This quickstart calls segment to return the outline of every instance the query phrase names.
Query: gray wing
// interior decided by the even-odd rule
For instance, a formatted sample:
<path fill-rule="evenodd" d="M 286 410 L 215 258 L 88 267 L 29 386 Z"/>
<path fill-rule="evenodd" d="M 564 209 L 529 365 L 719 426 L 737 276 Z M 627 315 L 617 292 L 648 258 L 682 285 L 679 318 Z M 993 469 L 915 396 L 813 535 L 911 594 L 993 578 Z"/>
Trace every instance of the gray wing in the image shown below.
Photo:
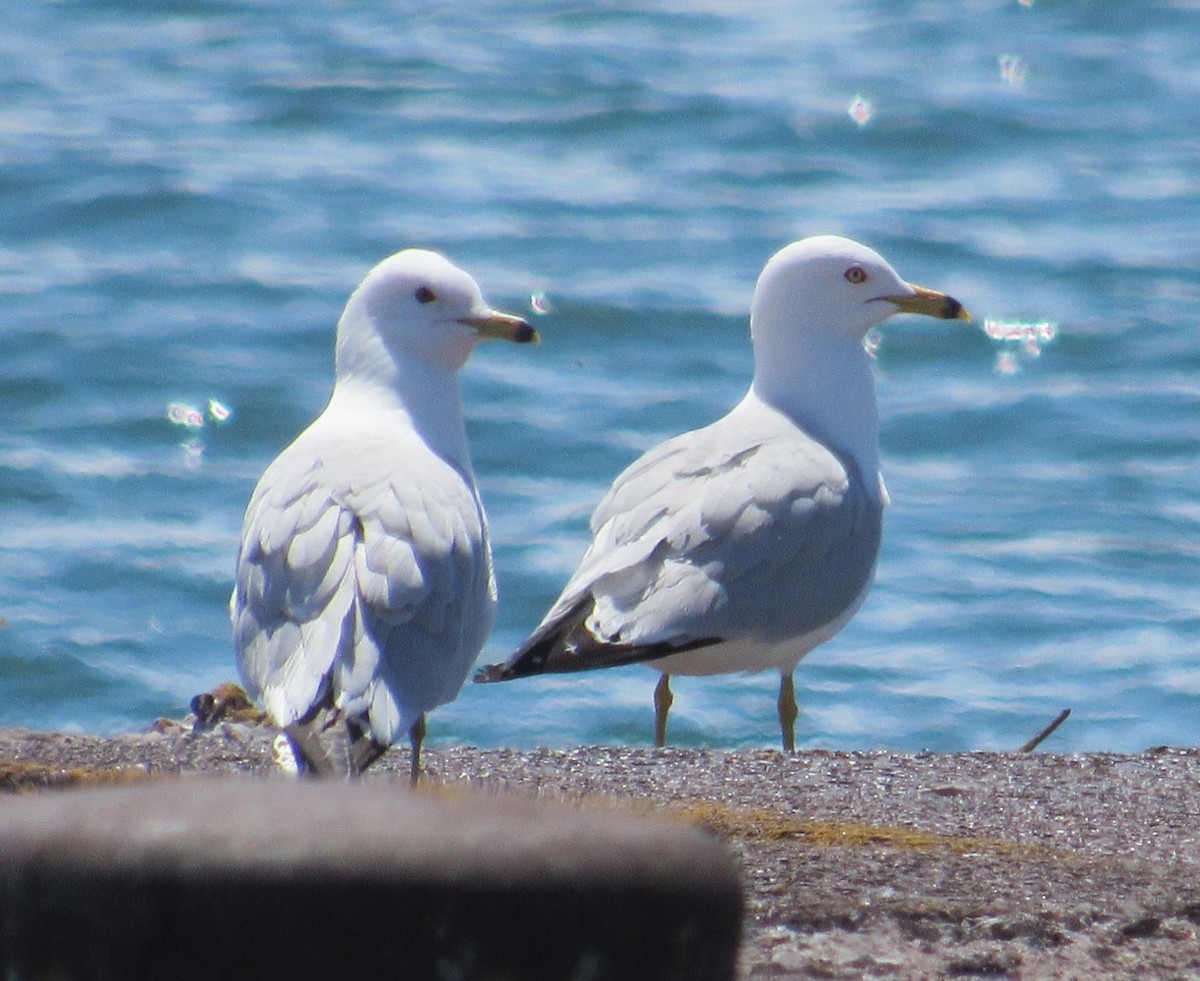
<path fill-rule="evenodd" d="M 592 517 L 593 541 L 572 578 L 537 630 L 505 664 L 485 668 L 476 680 L 495 680 L 548 671 L 570 671 L 645 660 L 739 638 L 779 643 L 831 624 L 857 600 L 872 574 L 881 536 L 881 508 L 875 474 L 868 485 L 850 464 L 790 425 L 749 439 L 728 416 L 709 427 L 669 440 L 648 452 L 618 477 Z"/>
<path fill-rule="evenodd" d="M 241 676 L 279 725 L 287 725 L 324 705 L 335 705 L 350 715 L 367 716 L 374 739 L 388 744 L 425 710 L 454 699 L 493 622 L 495 589 L 482 510 L 468 479 L 420 445 L 396 459 L 393 448 L 326 446 L 324 454 L 315 453 L 314 440 L 301 438 L 267 469 L 247 509 L 231 611 Z"/>

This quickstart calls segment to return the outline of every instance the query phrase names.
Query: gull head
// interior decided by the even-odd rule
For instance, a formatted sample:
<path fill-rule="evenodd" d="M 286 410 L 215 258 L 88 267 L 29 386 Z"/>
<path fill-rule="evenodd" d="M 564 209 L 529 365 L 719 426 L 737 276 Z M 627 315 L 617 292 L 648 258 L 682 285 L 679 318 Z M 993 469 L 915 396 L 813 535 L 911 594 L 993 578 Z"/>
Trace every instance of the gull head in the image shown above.
<path fill-rule="evenodd" d="M 876 251 L 845 237 L 825 235 L 802 239 L 781 249 L 768 261 L 759 277 L 752 304 L 752 331 L 757 339 L 762 331 L 824 330 L 860 341 L 870 329 L 898 312 L 918 313 L 943 319 L 971 319 L 960 303 L 946 294 L 907 283 Z"/>
<path fill-rule="evenodd" d="M 835 236 L 817 236 L 794 242 L 773 255 L 761 272 L 752 302 L 751 325 L 755 370 L 752 389 L 758 397 L 786 414 L 816 439 L 852 457 L 864 476 L 878 471 L 878 416 L 871 364 L 863 344 L 866 332 L 897 312 L 910 312 L 946 319 L 970 319 L 961 304 L 949 295 L 907 283 L 877 252 L 852 240 Z"/>
<path fill-rule="evenodd" d="M 538 333 L 522 318 L 493 310 L 484 300 L 478 285 L 470 275 L 436 252 L 410 248 L 384 259 L 371 270 L 350 297 L 338 326 L 337 359 L 339 373 L 374 373 L 395 359 L 416 360 L 454 370 L 465 364 L 475 344 L 483 338 L 501 338 L 520 343 L 538 342 Z"/>

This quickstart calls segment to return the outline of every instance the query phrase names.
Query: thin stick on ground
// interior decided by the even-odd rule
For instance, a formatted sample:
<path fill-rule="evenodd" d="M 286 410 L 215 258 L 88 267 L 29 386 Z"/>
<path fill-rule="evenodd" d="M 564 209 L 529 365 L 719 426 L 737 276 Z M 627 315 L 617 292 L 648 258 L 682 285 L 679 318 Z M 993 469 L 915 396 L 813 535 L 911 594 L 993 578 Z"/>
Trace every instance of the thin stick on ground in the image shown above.
<path fill-rule="evenodd" d="M 1071 712 L 1069 708 L 1062 711 L 1055 719 L 1030 740 L 1020 747 L 1019 752 L 1024 753 L 1030 752 L 1049 736 L 1067 719 Z"/>

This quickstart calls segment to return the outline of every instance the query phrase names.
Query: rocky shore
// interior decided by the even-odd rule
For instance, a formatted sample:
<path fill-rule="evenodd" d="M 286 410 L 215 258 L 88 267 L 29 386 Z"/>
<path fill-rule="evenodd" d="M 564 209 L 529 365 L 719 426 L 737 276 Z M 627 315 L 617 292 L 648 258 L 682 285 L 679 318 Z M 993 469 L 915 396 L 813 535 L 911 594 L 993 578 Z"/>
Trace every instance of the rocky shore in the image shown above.
<path fill-rule="evenodd" d="M 743 978 L 1200 978 L 1200 749 L 1154 748 L 1138 755 L 1026 753 L 907 754 L 888 752 L 781 752 L 586 747 L 568 751 L 455 748 L 426 750 L 423 760 L 426 792 L 448 788 L 637 810 L 701 824 L 725 841 L 742 870 L 747 911 L 739 966 Z M 15 793 L 46 792 L 59 787 L 130 782 L 196 772 L 273 772 L 275 731 L 251 719 L 217 722 L 206 730 L 164 720 L 147 732 L 103 737 L 0 729 L 0 789 Z M 366 779 L 407 781 L 408 753 L 399 747 L 384 757 Z"/>

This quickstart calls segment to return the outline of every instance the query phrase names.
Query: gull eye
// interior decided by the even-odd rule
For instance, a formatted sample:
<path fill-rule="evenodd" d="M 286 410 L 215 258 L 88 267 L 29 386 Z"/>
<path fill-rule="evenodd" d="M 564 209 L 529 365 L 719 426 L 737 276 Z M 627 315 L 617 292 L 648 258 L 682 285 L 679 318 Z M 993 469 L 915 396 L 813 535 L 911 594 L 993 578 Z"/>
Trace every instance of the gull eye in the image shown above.
<path fill-rule="evenodd" d="M 435 292 L 427 286 L 423 285 L 416 289 L 414 296 L 417 301 L 422 304 L 427 304 L 436 300 L 437 296 Z"/>
<path fill-rule="evenodd" d="M 847 269 L 844 274 L 844 278 L 851 284 L 860 284 L 866 281 L 868 276 L 865 270 L 860 266 L 855 265 Z"/>

